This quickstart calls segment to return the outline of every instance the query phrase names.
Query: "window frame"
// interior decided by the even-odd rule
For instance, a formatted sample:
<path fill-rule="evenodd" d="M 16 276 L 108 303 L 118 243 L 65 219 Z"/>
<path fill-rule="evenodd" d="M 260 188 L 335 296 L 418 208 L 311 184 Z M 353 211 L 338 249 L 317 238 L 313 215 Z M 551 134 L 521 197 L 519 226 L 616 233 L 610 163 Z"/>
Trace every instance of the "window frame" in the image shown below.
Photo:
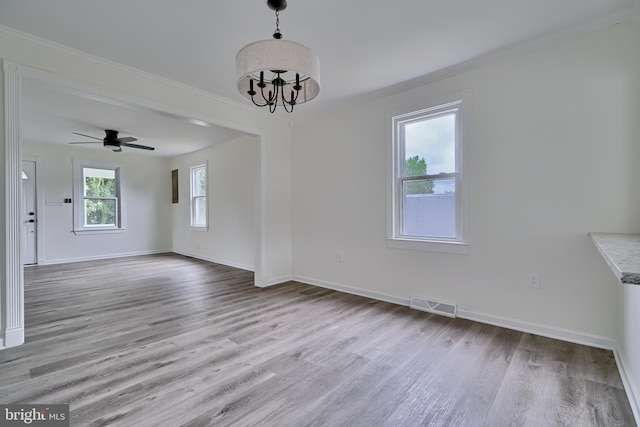
<path fill-rule="evenodd" d="M 387 247 L 394 248 L 464 254 L 469 253 L 471 241 L 470 194 L 471 190 L 470 181 L 471 90 L 466 90 L 427 102 L 419 106 L 409 106 L 397 111 L 387 112 L 388 135 L 387 212 Z M 429 179 L 441 179 L 455 177 L 455 238 L 416 236 L 402 234 L 403 224 L 403 185 L 407 182 Z M 456 113 L 456 139 L 455 144 L 456 170 L 452 173 L 405 177 L 404 170 L 406 160 L 403 137 L 404 125 L 410 123 L 449 114 Z"/>
<path fill-rule="evenodd" d="M 73 230 L 76 235 L 88 234 L 98 234 L 121 233 L 126 230 L 125 217 L 125 200 L 122 182 L 123 182 L 123 174 L 122 165 L 118 163 L 110 163 L 73 159 L 73 193 L 74 211 Z M 96 197 L 85 197 L 84 192 L 84 168 L 110 170 L 115 171 L 116 187 L 116 214 L 115 225 L 99 226 L 85 226 L 85 199 L 101 199 Z"/>
<path fill-rule="evenodd" d="M 195 230 L 202 231 L 208 231 L 209 223 L 209 208 L 208 204 L 209 198 L 209 181 L 208 162 L 204 162 L 190 167 L 189 177 L 190 195 L 189 202 L 190 200 L 190 227 Z M 206 178 L 205 183 L 205 195 L 194 195 L 195 183 L 195 172 L 204 168 Z M 204 199 L 205 203 L 205 224 L 196 224 L 195 221 L 196 210 L 195 208 L 197 199 Z"/>

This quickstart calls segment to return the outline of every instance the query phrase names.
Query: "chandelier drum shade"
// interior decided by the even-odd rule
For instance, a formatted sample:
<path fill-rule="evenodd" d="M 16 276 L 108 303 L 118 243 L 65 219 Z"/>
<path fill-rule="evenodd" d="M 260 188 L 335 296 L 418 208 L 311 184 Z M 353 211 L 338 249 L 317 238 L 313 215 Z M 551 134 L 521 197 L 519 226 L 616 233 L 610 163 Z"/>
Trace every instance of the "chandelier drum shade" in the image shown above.
<path fill-rule="evenodd" d="M 319 80 L 319 60 L 313 51 L 307 47 L 299 43 L 283 39 L 278 26 L 279 22 L 278 13 L 286 7 L 286 1 L 268 0 L 268 6 L 276 11 L 276 30 L 272 39 L 253 42 L 242 48 L 236 56 L 236 65 L 237 87 L 240 93 L 255 105 L 261 107 L 268 107 L 272 114 L 279 105 L 290 113 L 295 105 L 310 101 L 318 95 L 320 87 Z"/>
<path fill-rule="evenodd" d="M 319 61 L 316 55 L 307 46 L 291 41 L 274 39 L 254 42 L 241 49 L 236 57 L 237 83 L 238 89 L 243 96 L 250 100 L 251 81 L 253 81 L 253 90 L 258 92 L 258 99 L 262 99 L 262 92 L 267 98 L 270 91 L 274 95 L 277 91 L 284 95 L 277 98 L 278 105 L 283 107 L 283 96 L 290 100 L 290 94 L 296 84 L 296 73 L 298 77 L 300 88 L 295 104 L 299 104 L 312 100 L 319 92 Z M 266 87 L 259 88 L 261 74 Z M 277 80 L 278 77 L 284 81 Z"/>

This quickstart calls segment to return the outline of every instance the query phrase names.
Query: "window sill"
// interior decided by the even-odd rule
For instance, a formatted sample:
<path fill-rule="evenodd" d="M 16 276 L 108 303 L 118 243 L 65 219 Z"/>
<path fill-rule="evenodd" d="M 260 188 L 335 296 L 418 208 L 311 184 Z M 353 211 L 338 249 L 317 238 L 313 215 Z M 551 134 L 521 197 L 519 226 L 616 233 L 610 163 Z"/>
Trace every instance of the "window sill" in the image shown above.
<path fill-rule="evenodd" d="M 194 231 L 204 232 L 208 232 L 208 226 L 196 226 L 192 225 L 191 224 L 190 229 Z"/>
<path fill-rule="evenodd" d="M 109 234 L 119 234 L 124 233 L 126 229 L 124 228 L 112 228 L 108 229 L 91 229 L 73 230 L 74 235 L 88 235 Z"/>
<path fill-rule="evenodd" d="M 471 245 L 467 243 L 454 242 L 436 241 L 416 240 L 392 238 L 387 238 L 387 246 L 391 248 L 424 251 L 459 254 L 465 255 L 470 252 Z"/>

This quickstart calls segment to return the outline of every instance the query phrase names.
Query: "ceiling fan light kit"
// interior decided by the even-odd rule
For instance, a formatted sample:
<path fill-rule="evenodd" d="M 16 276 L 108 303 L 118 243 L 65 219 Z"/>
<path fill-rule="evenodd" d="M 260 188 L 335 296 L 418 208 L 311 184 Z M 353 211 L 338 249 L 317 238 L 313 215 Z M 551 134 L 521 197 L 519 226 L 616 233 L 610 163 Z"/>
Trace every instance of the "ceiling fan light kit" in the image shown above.
<path fill-rule="evenodd" d="M 154 150 L 156 149 L 153 147 L 131 143 L 138 140 L 132 137 L 126 137 L 118 138 L 118 131 L 106 129 L 105 132 L 105 138 L 100 138 L 75 132 L 72 132 L 73 134 L 97 140 L 96 141 L 71 142 L 68 144 L 76 144 L 97 143 L 101 141 L 105 147 L 111 148 L 113 152 L 122 152 L 122 147 L 125 147 L 148 150 Z"/>
<path fill-rule="evenodd" d="M 236 57 L 236 64 L 237 86 L 240 93 L 258 107 L 268 107 L 272 114 L 279 105 L 288 112 L 292 112 L 295 105 L 310 101 L 318 95 L 320 87 L 318 58 L 312 50 L 302 44 L 282 39 L 282 34 L 279 28 L 279 12 L 287 8 L 286 0 L 268 0 L 267 5 L 276 13 L 276 29 L 273 35 L 273 39 L 258 41 L 248 44 L 239 51 Z"/>

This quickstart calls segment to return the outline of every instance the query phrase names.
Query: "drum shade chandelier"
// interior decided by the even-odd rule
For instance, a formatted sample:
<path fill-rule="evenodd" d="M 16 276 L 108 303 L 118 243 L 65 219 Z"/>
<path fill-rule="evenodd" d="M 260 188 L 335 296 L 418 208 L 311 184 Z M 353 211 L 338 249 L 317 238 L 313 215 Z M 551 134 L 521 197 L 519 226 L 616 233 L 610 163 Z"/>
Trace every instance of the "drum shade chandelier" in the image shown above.
<path fill-rule="evenodd" d="M 304 103 L 316 97 L 319 92 L 319 60 L 312 50 L 302 44 L 282 39 L 282 35 L 279 28 L 279 13 L 287 7 L 286 0 L 267 0 L 268 7 L 275 11 L 276 19 L 276 28 L 272 39 L 253 42 L 242 48 L 236 56 L 236 64 L 237 86 L 241 94 L 259 107 L 268 107 L 272 114 L 279 105 L 290 113 L 295 105 Z"/>

